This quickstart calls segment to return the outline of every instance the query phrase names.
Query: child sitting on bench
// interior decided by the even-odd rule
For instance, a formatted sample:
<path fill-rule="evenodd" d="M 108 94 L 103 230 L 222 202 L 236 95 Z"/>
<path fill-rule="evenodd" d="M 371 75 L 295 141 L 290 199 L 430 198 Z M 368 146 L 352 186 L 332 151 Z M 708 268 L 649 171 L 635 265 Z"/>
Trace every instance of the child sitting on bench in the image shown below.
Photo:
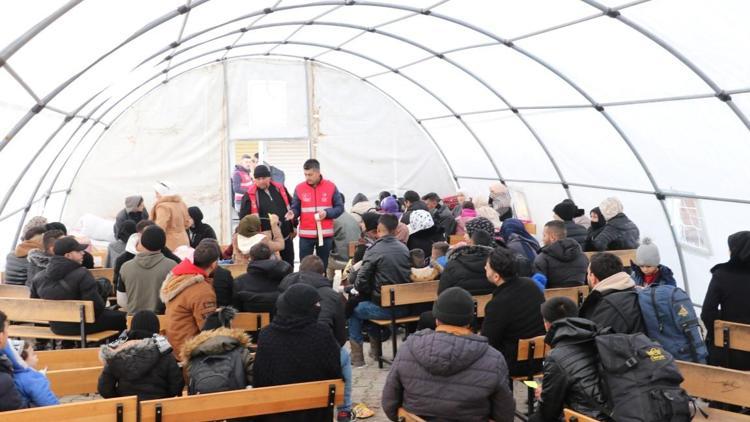
<path fill-rule="evenodd" d="M 15 386 L 21 396 L 23 404 L 22 408 L 31 407 L 38 407 L 55 405 L 59 404 L 58 399 L 51 390 L 50 383 L 45 374 L 47 370 L 38 371 L 36 368 L 38 358 L 34 350 L 32 342 L 21 340 L 10 340 L 6 349 L 6 353 L 13 364 Z"/>

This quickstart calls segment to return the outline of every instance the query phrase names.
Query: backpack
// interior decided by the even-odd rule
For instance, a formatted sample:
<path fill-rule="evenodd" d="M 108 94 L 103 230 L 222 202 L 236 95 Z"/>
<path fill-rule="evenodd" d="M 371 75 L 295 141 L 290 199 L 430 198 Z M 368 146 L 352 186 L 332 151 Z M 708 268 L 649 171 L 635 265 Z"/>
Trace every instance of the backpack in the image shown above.
<path fill-rule="evenodd" d="M 635 334 L 612 334 L 598 335 L 595 340 L 598 353 L 602 386 L 608 398 L 608 408 L 597 405 L 599 409 L 618 422 L 682 422 L 691 420 L 690 404 L 692 400 L 680 386 L 683 379 L 671 355 L 660 345 L 641 333 Z"/>
<path fill-rule="evenodd" d="M 191 359 L 189 370 L 189 377 L 188 394 L 190 395 L 229 391 L 244 389 L 246 385 L 245 370 L 242 357 L 243 347 L 235 347 L 237 348 L 223 354 L 202 356 Z"/>
<path fill-rule="evenodd" d="M 669 285 L 656 285 L 639 291 L 639 303 L 648 336 L 661 344 L 675 359 L 704 364 L 706 363 L 708 353 L 706 345 L 701 335 L 699 323 L 692 303 L 686 292 L 679 288 Z"/>

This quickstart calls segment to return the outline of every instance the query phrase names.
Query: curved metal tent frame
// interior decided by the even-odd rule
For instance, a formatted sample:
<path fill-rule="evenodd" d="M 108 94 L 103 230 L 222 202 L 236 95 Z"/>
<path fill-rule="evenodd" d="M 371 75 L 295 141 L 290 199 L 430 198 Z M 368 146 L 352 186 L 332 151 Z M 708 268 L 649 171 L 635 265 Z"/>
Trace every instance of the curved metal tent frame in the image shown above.
<path fill-rule="evenodd" d="M 608 111 L 611 106 L 715 97 L 725 103 L 746 128 L 750 129 L 749 119 L 732 100 L 731 95 L 750 92 L 750 88 L 725 91 L 697 65 L 674 47 L 644 27 L 622 15 L 620 10 L 650 1 L 640 0 L 611 9 L 595 0 L 581 0 L 600 12 L 510 39 L 504 39 L 485 29 L 444 14 L 399 4 L 365 1 L 322 1 L 279 7 L 280 0 L 274 6 L 236 17 L 219 24 L 185 36 L 184 32 L 191 12 L 210 0 L 194 0 L 153 20 L 54 89 L 44 97 L 39 97 L 7 63 L 10 58 L 39 33 L 78 5 L 83 0 L 71 0 L 48 16 L 0 51 L 0 64 L 38 103 L 18 121 L 0 144 L 0 153 L 27 123 L 45 108 L 67 117 L 47 139 L 26 165 L 27 170 L 67 123 L 78 118 L 79 124 L 52 160 L 50 167 L 58 160 L 71 142 L 87 122 L 93 122 L 70 151 L 42 198 L 35 197 L 49 173 L 49 169 L 41 176 L 25 207 L 2 215 L 22 176 L 18 177 L 0 204 L 0 221 L 23 211 L 18 227 L 19 231 L 32 204 L 55 193 L 69 194 L 76 176 L 72 177 L 69 188 L 53 192 L 61 172 L 75 152 L 97 124 L 107 126 L 86 152 L 86 158 L 110 125 L 103 122 L 105 116 L 131 94 L 163 74 L 170 80 L 168 73 L 175 68 L 202 57 L 224 51 L 222 58 L 226 58 L 231 50 L 265 43 L 274 46 L 263 56 L 298 57 L 272 52 L 277 46 L 289 44 L 325 48 L 323 52 L 311 57 L 302 57 L 354 75 L 390 98 L 410 115 L 420 125 L 437 149 L 456 183 L 461 179 L 486 179 L 482 177 L 457 175 L 447 156 L 421 121 L 455 117 L 486 155 L 497 177 L 500 181 L 560 185 L 571 199 L 570 186 L 583 187 L 654 195 L 660 204 L 671 232 L 687 287 L 687 273 L 681 246 L 664 199 L 668 197 L 686 197 L 747 204 L 750 200 L 671 193 L 662 190 L 634 144 Z M 603 16 L 615 19 L 660 47 L 702 80 L 714 93 L 665 98 L 654 98 L 636 101 L 600 103 L 559 69 L 514 42 L 598 18 Z M 571 182 L 567 181 L 543 139 L 522 114 L 525 109 L 593 108 L 598 111 L 632 154 L 647 177 L 652 190 L 642 190 Z M 69 114 L 48 104 L 73 82 L 116 51 L 161 24 L 184 15 L 177 40 L 146 59 L 139 66 L 169 51 L 169 55 L 160 63 L 167 62 L 167 68 L 118 99 L 107 98 L 84 116 L 78 114 L 102 92 L 97 93 Z M 451 53 L 490 45 L 503 45 L 536 63 L 583 97 L 588 104 L 545 106 L 515 107 L 491 85 L 467 68 L 446 56 Z M 557 174 L 559 181 L 507 179 L 503 177 L 498 166 L 481 139 L 462 118 L 463 115 L 487 113 L 497 111 L 512 111 L 539 145 Z M 351 6 L 370 6 L 404 11 L 411 14 L 396 20 L 404 20 L 417 15 L 442 20 L 478 33 L 496 42 L 467 46 L 441 52 L 429 48 L 411 39 L 378 29 L 392 21 L 372 28 L 341 22 L 323 22 L 315 20 L 338 8 Z M 504 108 L 460 114 L 447 102 L 416 79 L 404 74 L 399 70 L 434 58 L 441 59 L 477 82 L 504 104 Z M 398 67 L 391 67 L 372 57 L 342 47 L 366 32 L 391 38 L 427 52 L 429 56 Z M 396 99 L 368 80 L 387 73 L 397 74 L 424 91 L 452 114 L 419 118 Z M 289 40 L 301 27 L 321 25 L 359 30 L 360 34 L 338 45 L 302 42 Z M 388 71 L 359 77 L 348 69 L 322 61 L 317 57 L 333 51 L 353 55 L 383 67 Z M 264 16 L 289 10 L 306 8 L 316 6 L 333 6 L 331 10 L 307 21 L 294 21 L 255 25 Z M 266 28 L 284 26 L 300 26 L 286 40 L 240 43 L 243 36 L 248 32 Z M 194 56 L 172 66 L 172 59 L 198 46 L 234 35 L 236 40 L 225 48 Z M 184 43 L 228 25 L 254 17 L 258 17 L 252 24 L 179 50 Z M 109 101 L 114 102 L 95 118 L 96 112 Z M 117 121 L 126 108 L 109 122 Z M 85 161 L 85 157 L 79 164 L 76 175 Z M 249 54 L 241 57 L 253 57 L 261 54 Z M 180 73 L 188 72 L 204 64 Z"/>

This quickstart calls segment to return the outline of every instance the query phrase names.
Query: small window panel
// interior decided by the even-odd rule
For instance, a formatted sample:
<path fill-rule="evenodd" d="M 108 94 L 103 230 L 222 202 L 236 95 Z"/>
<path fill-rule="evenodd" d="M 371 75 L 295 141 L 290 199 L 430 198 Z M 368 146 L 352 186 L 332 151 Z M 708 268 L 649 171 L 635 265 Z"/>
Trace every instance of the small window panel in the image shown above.
<path fill-rule="evenodd" d="M 681 245 L 703 253 L 710 254 L 711 250 L 707 231 L 699 200 L 695 198 L 676 197 L 671 199 L 671 205 L 672 223 L 675 229 L 678 240 Z"/>

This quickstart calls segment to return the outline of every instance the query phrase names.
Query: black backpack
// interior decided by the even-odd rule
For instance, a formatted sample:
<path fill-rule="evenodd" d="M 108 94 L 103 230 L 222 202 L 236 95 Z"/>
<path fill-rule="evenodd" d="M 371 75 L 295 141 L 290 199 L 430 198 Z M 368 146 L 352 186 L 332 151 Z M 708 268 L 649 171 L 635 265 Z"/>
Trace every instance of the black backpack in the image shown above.
<path fill-rule="evenodd" d="M 618 422 L 682 422 L 691 420 L 690 404 L 692 400 L 680 386 L 683 380 L 672 356 L 658 343 L 653 341 L 640 332 L 636 334 L 605 334 L 597 336 L 595 340 L 599 357 L 602 386 L 608 398 L 607 408 L 596 407 Z"/>
<path fill-rule="evenodd" d="M 246 385 L 245 370 L 242 357 L 243 347 L 235 347 L 237 348 L 223 354 L 202 356 L 191 359 L 189 371 L 189 377 L 188 394 L 193 395 L 228 391 L 244 389 Z"/>

